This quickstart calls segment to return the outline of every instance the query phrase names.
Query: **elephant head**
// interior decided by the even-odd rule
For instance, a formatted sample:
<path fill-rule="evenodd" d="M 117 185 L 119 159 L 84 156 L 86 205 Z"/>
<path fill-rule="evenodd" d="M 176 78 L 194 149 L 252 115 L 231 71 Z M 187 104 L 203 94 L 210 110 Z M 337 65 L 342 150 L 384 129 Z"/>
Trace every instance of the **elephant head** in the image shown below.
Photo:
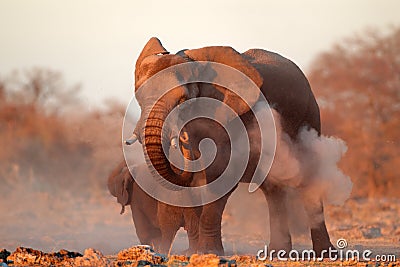
<path fill-rule="evenodd" d="M 233 109 L 238 116 L 243 114 L 250 110 L 251 106 L 255 104 L 259 97 L 260 91 L 255 92 L 244 88 L 237 94 L 219 85 L 204 83 L 191 83 L 179 85 L 166 93 L 160 98 L 154 99 L 152 92 L 153 89 L 148 86 L 142 87 L 148 79 L 165 69 L 187 62 L 203 62 L 202 66 L 185 73 L 176 72 L 169 72 L 163 77 L 162 84 L 157 84 L 158 87 L 189 78 L 184 75 L 200 76 L 205 71 L 210 72 L 206 62 L 214 62 L 226 65 L 241 72 L 251 79 L 259 89 L 262 85 L 263 79 L 257 70 L 233 48 L 224 46 L 208 47 L 190 50 L 184 50 L 176 54 L 171 54 L 165 49 L 157 38 L 151 38 L 145 46 L 136 63 L 135 76 L 135 94 L 141 109 L 141 116 L 134 131 L 133 137 L 125 141 L 128 145 L 137 140 L 142 143 L 146 161 L 151 170 L 157 172 L 162 177 L 168 181 L 181 186 L 188 186 L 192 182 L 193 174 L 186 167 L 182 170 L 175 167 L 168 160 L 164 152 L 163 147 L 168 149 L 172 146 L 179 146 L 186 161 L 196 158 L 191 146 L 191 132 L 183 130 L 180 134 L 175 133 L 169 128 L 163 130 L 164 123 L 168 114 L 178 105 L 190 99 L 198 97 L 208 97 L 221 101 Z M 215 71 L 214 76 L 218 77 L 221 73 Z M 246 103 L 239 95 L 245 95 Z"/>

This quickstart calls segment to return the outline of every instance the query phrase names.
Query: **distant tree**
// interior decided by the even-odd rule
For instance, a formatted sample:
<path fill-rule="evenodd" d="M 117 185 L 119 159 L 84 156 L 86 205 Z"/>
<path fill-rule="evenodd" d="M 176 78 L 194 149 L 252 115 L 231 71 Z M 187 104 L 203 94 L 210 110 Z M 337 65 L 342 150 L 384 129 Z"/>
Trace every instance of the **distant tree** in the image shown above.
<path fill-rule="evenodd" d="M 79 102 L 78 93 L 80 89 L 80 85 L 67 86 L 60 72 L 48 69 L 36 67 L 22 72 L 15 72 L 8 81 L 8 87 L 13 89 L 10 94 L 13 99 L 13 102 L 27 104 L 31 105 L 37 108 L 43 108 L 47 111 L 54 113 L 59 112 L 78 103 Z"/>
<path fill-rule="evenodd" d="M 24 175 L 33 173 L 38 176 L 46 174 L 60 180 L 64 177 L 53 175 L 65 165 L 71 164 L 72 158 L 84 162 L 85 157 L 76 157 L 77 152 L 85 150 L 85 144 L 77 142 L 73 135 L 69 134 L 69 125 L 65 124 L 66 110 L 78 103 L 76 86 L 72 87 L 67 87 L 60 72 L 35 68 L 21 73 L 15 72 L 7 78 L 0 79 L 0 182 L 7 177 L 11 166 L 19 166 Z"/>
<path fill-rule="evenodd" d="M 383 194 L 388 191 L 394 192 L 393 186 L 397 183 L 399 172 L 397 168 L 400 163 L 399 153 L 400 141 L 400 27 L 392 27 L 385 33 L 381 33 L 376 30 L 368 30 L 361 34 L 345 40 L 333 46 L 331 50 L 321 54 L 313 61 L 309 75 L 310 81 L 319 101 L 321 109 L 323 129 L 326 133 L 340 136 L 347 141 L 349 148 L 348 154 L 342 162 L 342 166 L 352 177 L 356 184 L 356 193 L 372 195 Z"/>
<path fill-rule="evenodd" d="M 71 191 L 75 197 L 95 199 L 106 196 L 106 180 L 109 173 L 123 157 L 121 150 L 121 126 L 125 109 L 123 105 L 114 100 L 108 102 L 104 108 L 84 109 L 80 104 L 77 93 L 79 88 L 75 86 L 67 86 L 61 74 L 53 70 L 35 68 L 24 72 L 15 72 L 5 78 L 0 77 L 0 194 L 5 197 L 12 194 L 18 195 L 14 190 L 22 190 L 26 185 L 30 189 L 47 192 L 55 197 L 62 192 Z"/>

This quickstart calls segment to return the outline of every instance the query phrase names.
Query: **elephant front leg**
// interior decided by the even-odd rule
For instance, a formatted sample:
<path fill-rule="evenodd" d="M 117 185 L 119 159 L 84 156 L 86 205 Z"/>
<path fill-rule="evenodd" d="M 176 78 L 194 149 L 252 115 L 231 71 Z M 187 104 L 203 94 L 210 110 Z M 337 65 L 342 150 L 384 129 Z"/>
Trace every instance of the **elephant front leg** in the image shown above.
<path fill-rule="evenodd" d="M 302 190 L 301 194 L 304 205 L 308 219 L 308 223 L 311 231 L 311 236 L 313 245 L 313 249 L 318 257 L 322 256 L 325 257 L 329 257 L 328 253 L 330 248 L 334 250 L 335 248 L 330 241 L 330 238 L 326 226 L 325 222 L 324 215 L 323 203 L 320 197 L 306 190 Z"/>
<path fill-rule="evenodd" d="M 199 235 L 199 226 L 201 211 L 201 207 L 197 207 L 195 208 L 185 208 L 184 214 L 184 218 L 185 224 L 184 229 L 187 231 L 189 243 L 189 247 L 187 251 L 185 251 L 185 254 L 192 255 L 190 254 L 197 253 L 198 249 Z"/>
<path fill-rule="evenodd" d="M 215 201 L 204 206 L 203 207 L 200 219 L 198 251 L 201 253 L 207 254 L 210 253 L 218 255 L 224 255 L 224 251 L 222 243 L 221 231 L 221 227 L 222 215 L 226 204 L 231 192 L 223 197 Z"/>
<path fill-rule="evenodd" d="M 158 206 L 158 210 L 157 214 L 161 232 L 161 244 L 159 248 L 156 248 L 160 253 L 165 254 L 169 254 L 172 246 L 173 241 L 177 232 L 182 225 L 183 216 L 182 215 L 182 211 L 180 207 L 173 206 L 165 204 L 166 203 L 159 202 Z"/>
<path fill-rule="evenodd" d="M 140 209 L 136 203 L 132 203 L 131 206 L 132 216 L 134 224 L 136 229 L 136 233 L 139 239 L 141 244 L 146 245 L 150 245 L 154 248 L 159 248 L 161 243 L 161 232 L 158 227 L 154 226 L 154 222 L 152 222 L 144 212 Z"/>
<path fill-rule="evenodd" d="M 277 252 L 281 250 L 286 251 L 286 257 L 291 250 L 292 246 L 291 237 L 288 222 L 286 199 L 286 191 L 282 188 L 278 186 L 265 182 L 261 188 L 265 196 L 268 203 L 269 210 L 270 230 L 270 242 L 268 248 L 270 254 L 274 250 L 276 255 Z"/>

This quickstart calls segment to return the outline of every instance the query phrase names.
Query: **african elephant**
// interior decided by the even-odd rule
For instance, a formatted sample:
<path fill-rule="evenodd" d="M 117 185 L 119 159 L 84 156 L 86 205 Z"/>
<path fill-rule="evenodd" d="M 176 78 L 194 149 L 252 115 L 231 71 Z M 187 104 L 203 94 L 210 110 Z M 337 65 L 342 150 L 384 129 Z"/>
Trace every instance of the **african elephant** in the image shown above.
<path fill-rule="evenodd" d="M 154 170 L 167 181 L 182 186 L 191 186 L 194 173 L 186 169 L 178 170 L 169 162 L 162 146 L 173 146 L 177 143 L 187 142 L 190 146 L 181 146 L 182 153 L 187 160 L 193 160 L 199 157 L 199 144 L 202 139 L 209 138 L 214 140 L 218 152 L 214 161 L 205 171 L 207 183 L 214 181 L 223 172 L 229 158 L 229 138 L 221 125 L 212 120 L 202 119 L 190 121 L 178 135 L 171 130 L 163 128 L 164 122 L 173 108 L 190 99 L 206 97 L 221 101 L 233 109 L 237 116 L 229 119 L 226 123 L 239 119 L 243 121 L 247 130 L 257 129 L 257 123 L 250 108 L 258 102 L 261 94 L 267 99 L 270 105 L 279 113 L 283 130 L 295 143 L 301 127 L 313 128 L 320 134 L 320 123 L 319 108 L 306 78 L 302 72 L 294 63 L 278 54 L 259 49 L 252 49 L 240 54 L 231 47 L 217 46 L 181 51 L 176 54 L 170 54 L 157 38 L 151 38 L 145 46 L 137 60 L 135 71 L 135 95 L 142 112 L 132 137 L 125 143 L 130 144 L 137 140 L 142 144 L 145 158 L 149 169 Z M 201 62 L 199 61 L 215 62 L 229 66 L 245 74 L 260 90 L 255 94 L 250 92 L 245 88 L 241 88 L 239 93 L 246 95 L 247 104 L 236 94 L 221 86 L 207 83 L 191 83 L 178 86 L 169 91 L 162 98 L 155 100 L 154 106 L 148 104 L 152 97 L 151 88 L 146 88 L 147 92 L 139 89 L 150 77 L 169 67 L 188 62 Z M 280 185 L 270 183 L 268 177 L 261 186 L 267 200 L 270 216 L 271 241 L 268 249 L 290 251 L 292 246 L 285 201 L 285 189 Z M 221 223 L 222 213 L 233 188 L 230 192 L 219 199 L 203 206 L 199 223 L 199 251 L 204 253 L 209 252 L 224 254 L 221 238 Z M 332 246 L 325 224 L 322 199 L 315 199 L 311 205 L 305 205 L 309 220 L 314 250 L 318 253 Z M 250 154 L 249 163 L 240 181 L 249 183 L 256 168 L 256 162 L 260 156 L 259 141 L 261 133 L 260 129 L 250 142 Z M 166 78 L 179 80 L 185 78 L 183 73 L 173 73 Z M 201 75 L 202 69 L 193 70 L 193 75 Z"/>
<path fill-rule="evenodd" d="M 146 174 L 143 169 L 148 167 L 143 164 L 132 168 L 130 172 L 124 161 L 115 168 L 109 176 L 107 185 L 110 192 L 113 196 L 117 198 L 117 202 L 121 204 L 121 215 L 125 211 L 125 206 L 130 205 L 132 214 L 132 218 L 135 225 L 137 236 L 142 244 L 151 245 L 157 251 L 163 253 L 168 253 L 176 233 L 180 227 L 184 227 L 188 234 L 189 242 L 189 246 L 188 253 L 193 253 L 197 251 L 198 235 L 199 208 L 187 208 L 173 207 L 159 202 L 144 192 L 136 182 L 131 173 L 135 176 Z M 158 212 L 165 212 L 167 215 L 160 216 Z M 157 218 L 160 217 L 167 219 L 162 221 Z"/>

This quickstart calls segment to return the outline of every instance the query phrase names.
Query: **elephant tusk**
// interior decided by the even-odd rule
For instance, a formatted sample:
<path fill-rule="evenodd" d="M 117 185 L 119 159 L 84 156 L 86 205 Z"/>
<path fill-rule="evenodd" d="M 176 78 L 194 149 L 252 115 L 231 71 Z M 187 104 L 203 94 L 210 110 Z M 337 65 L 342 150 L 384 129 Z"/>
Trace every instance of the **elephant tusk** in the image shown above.
<path fill-rule="evenodd" d="M 178 141 L 176 136 L 172 138 L 171 139 L 171 146 L 176 149 L 178 146 Z"/>
<path fill-rule="evenodd" d="M 125 140 L 125 144 L 127 145 L 131 145 L 135 143 L 138 139 L 137 135 L 135 134 L 133 134 L 129 139 Z"/>

